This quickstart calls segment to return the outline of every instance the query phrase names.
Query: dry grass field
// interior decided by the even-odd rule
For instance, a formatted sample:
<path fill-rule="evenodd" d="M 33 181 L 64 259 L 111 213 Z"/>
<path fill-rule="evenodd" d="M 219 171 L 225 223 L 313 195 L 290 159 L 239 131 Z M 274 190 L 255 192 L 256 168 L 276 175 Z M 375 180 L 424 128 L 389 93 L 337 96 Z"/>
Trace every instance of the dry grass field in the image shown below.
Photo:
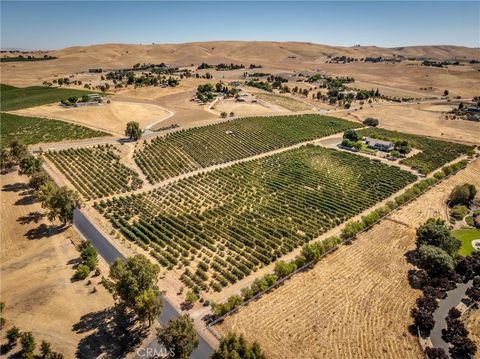
<path fill-rule="evenodd" d="M 26 177 L 14 172 L 1 176 L 1 213 L 2 223 L 0 233 L 1 240 L 0 289 L 1 300 L 7 305 L 3 315 L 7 321 L 6 327 L 17 326 L 23 331 L 32 331 L 38 343 L 42 340 L 50 342 L 55 350 L 64 354 L 65 358 L 73 358 L 80 343 L 86 344 L 97 335 L 95 322 L 88 323 L 89 314 L 106 312 L 113 304 L 112 296 L 98 283 L 100 278 L 92 278 L 92 284 L 88 285 L 86 281 L 72 282 L 73 267 L 80 255 L 71 242 L 78 243 L 80 239 L 72 227 L 62 230 L 51 226 L 47 220 L 39 218 L 39 213 L 43 212 L 39 204 L 33 202 L 33 198 L 26 186 Z M 107 270 L 106 263 L 100 262 L 100 268 L 104 274 Z M 102 344 L 101 340 L 97 337 L 97 345 Z M 91 293 L 94 287 L 98 289 L 96 293 Z M 102 323 L 99 315 L 97 324 Z"/>
<path fill-rule="evenodd" d="M 410 288 L 406 274 L 411 267 L 404 254 L 415 246 L 415 227 L 432 216 L 445 217 L 445 199 L 456 184 L 467 182 L 480 186 L 480 161 L 477 160 L 459 173 L 442 183 L 391 216 L 397 221 L 385 220 L 371 230 L 359 236 L 352 246 L 345 246 L 322 261 L 309 271 L 297 275 L 282 286 L 228 318 L 216 328 L 223 334 L 232 331 L 244 334 L 248 340 L 257 340 L 271 358 L 421 358 L 422 354 L 416 339 L 408 333 L 407 328 L 411 321 L 409 314 L 420 292 Z M 395 221 L 406 222 L 406 226 Z"/>
<path fill-rule="evenodd" d="M 113 101 L 109 104 L 98 106 L 71 108 L 66 108 L 57 104 L 52 104 L 40 106 L 14 111 L 14 113 L 21 115 L 60 119 L 84 125 L 117 134 L 123 135 L 127 123 L 131 121 L 139 122 L 141 129 L 149 125 L 166 118 L 170 113 L 158 106 L 152 104 L 129 102 Z"/>
<path fill-rule="evenodd" d="M 234 112 L 235 116 L 250 116 L 275 114 L 286 113 L 291 112 L 284 107 L 266 102 L 238 102 L 234 99 L 225 99 L 218 102 L 212 109 L 220 114 L 222 112 L 228 112 L 226 113 Z"/>
<path fill-rule="evenodd" d="M 477 347 L 480 347 L 480 309 L 477 309 L 472 311 L 467 314 L 466 321 L 466 328 L 469 330 L 470 334 L 470 339 L 472 339 L 477 345 Z M 477 358 L 480 355 L 477 351 Z"/>
<path fill-rule="evenodd" d="M 264 93 L 257 92 L 253 94 L 258 98 L 276 105 L 284 108 L 293 112 L 308 111 L 312 111 L 313 107 L 301 101 L 296 99 L 291 96 L 287 96 Z"/>
<path fill-rule="evenodd" d="M 392 105 L 374 105 L 373 107 L 365 106 L 360 110 L 353 111 L 348 114 L 340 114 L 338 116 L 353 119 L 362 120 L 368 117 L 373 117 L 379 119 L 381 127 L 386 129 L 415 134 L 439 138 L 439 139 L 450 140 L 475 144 L 480 144 L 480 123 L 471 121 L 461 120 L 445 120 L 445 114 L 440 111 L 446 109 L 441 105 L 439 111 L 432 110 L 432 106 L 424 104 L 400 105 L 390 104 Z"/>

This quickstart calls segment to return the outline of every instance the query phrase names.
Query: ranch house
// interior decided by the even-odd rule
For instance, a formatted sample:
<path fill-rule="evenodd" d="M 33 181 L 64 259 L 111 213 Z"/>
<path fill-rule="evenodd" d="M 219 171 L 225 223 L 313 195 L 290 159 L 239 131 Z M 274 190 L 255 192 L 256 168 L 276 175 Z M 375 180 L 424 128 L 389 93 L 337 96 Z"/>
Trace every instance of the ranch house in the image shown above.
<path fill-rule="evenodd" d="M 380 140 L 368 137 L 366 137 L 365 142 L 369 148 L 371 148 L 379 150 L 386 152 L 393 150 L 395 146 L 392 142 Z"/>

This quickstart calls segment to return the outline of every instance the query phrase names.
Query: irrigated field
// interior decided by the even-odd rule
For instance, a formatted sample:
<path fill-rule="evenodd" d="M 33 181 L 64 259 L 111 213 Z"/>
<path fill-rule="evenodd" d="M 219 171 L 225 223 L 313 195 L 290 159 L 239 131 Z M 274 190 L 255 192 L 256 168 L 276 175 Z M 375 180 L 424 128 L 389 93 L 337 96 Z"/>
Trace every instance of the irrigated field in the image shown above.
<path fill-rule="evenodd" d="M 175 132 L 147 143 L 142 149 L 135 152 L 135 160 L 149 180 L 153 183 L 200 168 L 253 156 L 268 151 L 340 132 L 350 128 L 360 127 L 355 123 L 333 117 L 314 115 L 257 117 L 233 120 L 213 125 Z"/>
<path fill-rule="evenodd" d="M 426 137 L 418 136 L 376 128 L 371 128 L 359 131 L 364 136 L 369 136 L 394 142 L 398 140 L 407 140 L 410 145 L 414 148 L 421 150 L 421 152 L 417 154 L 400 161 L 400 163 L 407 165 L 423 174 L 427 174 L 437 169 L 472 149 L 474 147 L 465 145 L 438 140 L 432 139 Z"/>
<path fill-rule="evenodd" d="M 411 323 L 410 312 L 420 292 L 411 288 L 407 280 L 408 271 L 414 267 L 406 261 L 405 253 L 415 247 L 415 228 L 432 216 L 446 218 L 446 199 L 454 186 L 468 182 L 480 187 L 480 161 L 478 160 L 393 214 L 396 222 L 386 219 L 369 231 L 360 235 L 352 246 L 344 246 L 320 262 L 310 271 L 298 274 L 279 288 L 248 305 L 216 327 L 223 334 L 232 331 L 245 335 L 247 340 L 259 342 L 270 358 L 423 358 L 417 339 L 409 334 L 407 328 Z"/>
<path fill-rule="evenodd" d="M 188 287 L 205 290 L 212 288 L 218 291 L 307 242 L 389 196 L 417 178 L 412 174 L 367 158 L 312 145 L 308 145 L 276 155 L 193 176 L 141 195 L 134 195 L 100 202 L 96 207 L 117 228 L 130 240 L 151 251 L 161 264 L 170 269 L 179 264 L 187 268 L 181 278 Z"/>
<path fill-rule="evenodd" d="M 0 147 L 4 147 L 14 140 L 18 140 L 27 145 L 31 144 L 51 142 L 57 142 L 65 140 L 76 140 L 94 137 L 109 136 L 104 132 L 98 131 L 77 125 L 55 120 L 33 117 L 27 117 L 14 115 L 5 113 L 0 113 L 0 125 L 1 129 L 0 138 Z"/>
<path fill-rule="evenodd" d="M 120 156 L 114 152 L 119 150 L 113 145 L 108 145 L 89 148 L 74 148 L 57 151 L 49 151 L 44 154 L 66 177 L 75 187 L 86 200 L 102 197 L 114 194 L 118 194 L 137 189 L 142 186 L 142 180 L 138 178 L 138 173 L 123 165 L 120 161 Z"/>
<path fill-rule="evenodd" d="M 1 84 L 0 85 L 0 104 L 1 111 L 9 111 L 32 107 L 60 101 L 61 99 L 65 99 L 72 96 L 80 97 L 93 92 L 87 91 L 64 88 L 56 88 L 36 86 L 22 88 Z"/>

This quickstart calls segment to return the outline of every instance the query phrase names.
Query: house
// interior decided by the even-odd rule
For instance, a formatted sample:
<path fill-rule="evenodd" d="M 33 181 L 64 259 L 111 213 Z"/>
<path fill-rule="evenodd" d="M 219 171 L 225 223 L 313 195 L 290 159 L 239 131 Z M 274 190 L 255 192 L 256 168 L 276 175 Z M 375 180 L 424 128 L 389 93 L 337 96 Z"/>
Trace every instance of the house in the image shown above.
<path fill-rule="evenodd" d="M 100 95 L 96 93 L 94 93 L 86 95 L 89 101 L 96 101 L 101 99 L 101 96 Z"/>
<path fill-rule="evenodd" d="M 393 150 L 395 146 L 394 143 L 387 141 L 380 140 L 368 137 L 365 137 L 365 142 L 369 148 L 377 149 L 386 152 Z"/>
<path fill-rule="evenodd" d="M 237 81 L 233 81 L 229 83 L 230 86 L 237 87 L 241 86 L 241 82 Z"/>

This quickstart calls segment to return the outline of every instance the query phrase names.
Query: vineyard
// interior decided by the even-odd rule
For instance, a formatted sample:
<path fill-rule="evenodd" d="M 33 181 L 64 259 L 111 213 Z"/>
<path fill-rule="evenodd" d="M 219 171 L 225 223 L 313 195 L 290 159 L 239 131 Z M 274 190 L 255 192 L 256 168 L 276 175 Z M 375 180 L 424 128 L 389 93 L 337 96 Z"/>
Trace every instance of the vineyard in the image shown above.
<path fill-rule="evenodd" d="M 0 124 L 1 128 L 0 141 L 0 147 L 8 146 L 11 141 L 18 140 L 27 145 L 31 144 L 51 142 L 57 142 L 65 140 L 73 140 L 97 137 L 108 136 L 107 133 L 91 129 L 81 126 L 61 121 L 35 117 L 26 117 L 5 113 L 1 113 Z"/>
<path fill-rule="evenodd" d="M 66 177 L 75 187 L 85 199 L 89 200 L 110 195 L 123 193 L 140 188 L 143 182 L 138 177 L 138 173 L 123 165 L 120 161 L 120 156 L 114 152 L 119 150 L 114 145 L 106 145 L 89 148 L 73 148 L 57 151 L 49 151 L 44 154 Z"/>
<path fill-rule="evenodd" d="M 142 194 L 138 194 L 96 202 L 94 207 L 102 214 L 128 239 L 148 250 L 167 269 L 184 268 L 181 278 L 185 285 L 194 289 L 206 291 L 210 289 L 217 291 L 237 281 L 352 217 L 404 187 L 416 179 L 412 174 L 367 158 L 312 145 L 255 160 L 239 163 L 229 167 L 195 175 Z"/>
<path fill-rule="evenodd" d="M 465 145 L 408 134 L 376 128 L 369 128 L 358 132 L 363 135 L 394 142 L 398 140 L 407 140 L 411 146 L 417 149 L 421 150 L 421 152 L 408 158 L 401 160 L 400 163 L 404 164 L 414 169 L 423 174 L 427 174 L 441 167 L 451 161 L 473 149 L 473 147 Z"/>
<path fill-rule="evenodd" d="M 9 111 L 32 107 L 57 102 L 64 98 L 67 98 L 73 96 L 81 97 L 88 94 L 93 93 L 90 91 L 79 90 L 67 88 L 59 88 L 40 86 L 34 86 L 21 88 L 3 84 L 0 84 L 0 97 L 1 111 Z"/>
<path fill-rule="evenodd" d="M 213 125 L 175 132 L 148 142 L 142 149 L 135 152 L 135 160 L 152 184 L 157 182 L 197 169 L 244 158 L 287 146 L 340 132 L 350 128 L 360 127 L 355 123 L 338 118 L 316 115 L 300 115 L 292 116 L 257 117 L 238 119 Z"/>

